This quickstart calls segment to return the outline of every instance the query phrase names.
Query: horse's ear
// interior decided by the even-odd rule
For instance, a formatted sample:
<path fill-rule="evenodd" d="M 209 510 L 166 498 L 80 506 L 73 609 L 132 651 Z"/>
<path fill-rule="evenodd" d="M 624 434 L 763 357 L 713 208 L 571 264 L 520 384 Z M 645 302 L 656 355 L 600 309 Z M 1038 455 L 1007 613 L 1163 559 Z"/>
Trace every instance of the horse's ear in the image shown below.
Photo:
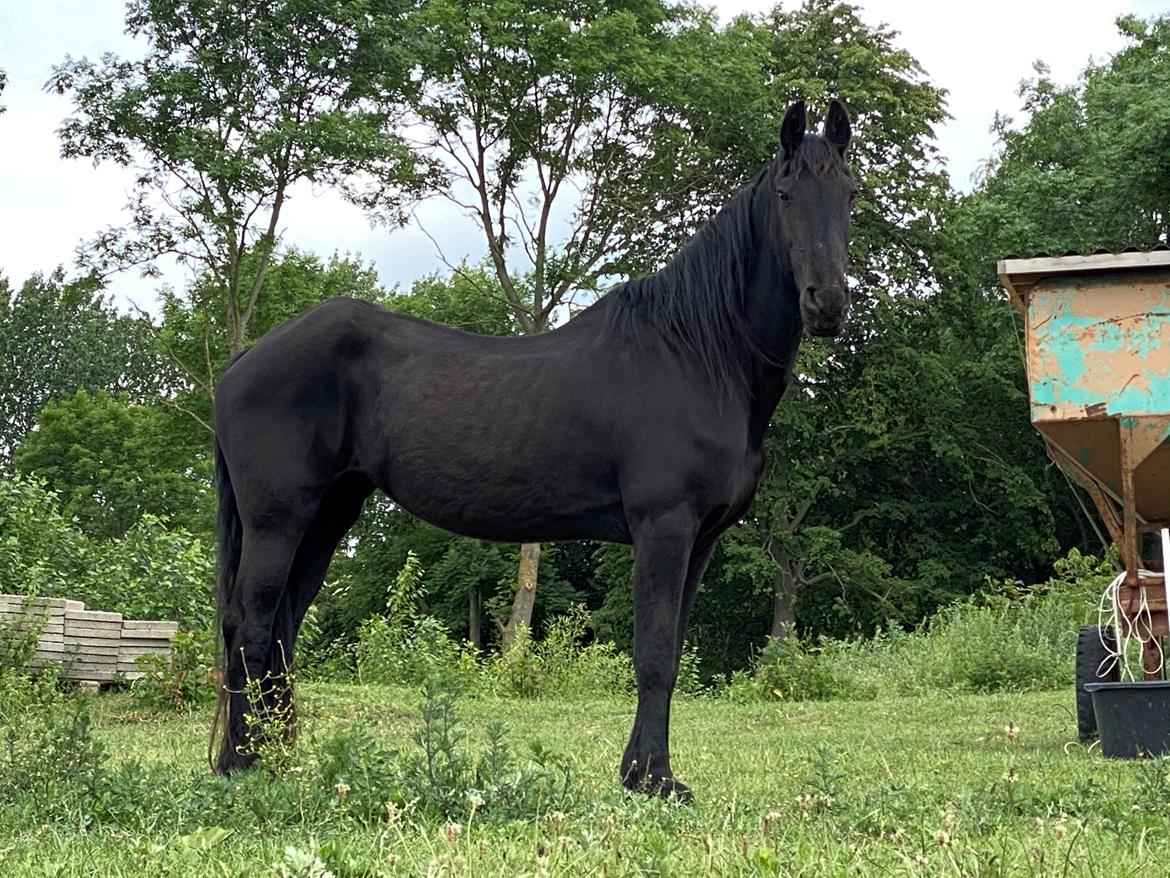
<path fill-rule="evenodd" d="M 824 124 L 823 137 L 830 143 L 844 156 L 851 138 L 851 126 L 848 114 L 841 102 L 835 98 L 830 101 Z"/>
<path fill-rule="evenodd" d="M 802 99 L 789 106 L 780 128 L 780 143 L 784 160 L 790 160 L 802 143 L 806 128 L 806 116 L 805 103 Z"/>

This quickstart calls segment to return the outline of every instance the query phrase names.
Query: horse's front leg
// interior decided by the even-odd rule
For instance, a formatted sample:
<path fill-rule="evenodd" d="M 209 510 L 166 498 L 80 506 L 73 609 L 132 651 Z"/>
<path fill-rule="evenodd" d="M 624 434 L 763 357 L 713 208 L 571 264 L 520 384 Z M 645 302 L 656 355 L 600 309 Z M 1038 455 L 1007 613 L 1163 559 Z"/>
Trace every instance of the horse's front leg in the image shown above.
<path fill-rule="evenodd" d="M 690 790 L 672 776 L 669 753 L 669 719 L 672 693 L 677 677 L 679 655 L 677 646 L 683 605 L 684 589 L 697 523 L 688 512 L 680 512 L 658 517 L 634 531 L 635 570 L 634 575 L 634 664 L 638 693 L 638 705 L 633 729 L 621 763 L 621 778 L 627 787 L 666 797 L 673 794 L 690 801 Z"/>

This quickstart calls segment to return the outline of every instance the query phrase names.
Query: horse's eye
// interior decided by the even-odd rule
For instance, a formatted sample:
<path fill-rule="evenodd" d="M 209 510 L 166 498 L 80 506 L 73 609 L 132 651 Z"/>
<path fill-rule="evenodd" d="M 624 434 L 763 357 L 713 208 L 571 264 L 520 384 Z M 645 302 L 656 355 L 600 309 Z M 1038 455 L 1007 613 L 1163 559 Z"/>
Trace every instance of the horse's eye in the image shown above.
<path fill-rule="evenodd" d="M 777 195 L 780 201 L 785 202 L 791 201 L 790 193 L 784 190 L 777 189 Z"/>

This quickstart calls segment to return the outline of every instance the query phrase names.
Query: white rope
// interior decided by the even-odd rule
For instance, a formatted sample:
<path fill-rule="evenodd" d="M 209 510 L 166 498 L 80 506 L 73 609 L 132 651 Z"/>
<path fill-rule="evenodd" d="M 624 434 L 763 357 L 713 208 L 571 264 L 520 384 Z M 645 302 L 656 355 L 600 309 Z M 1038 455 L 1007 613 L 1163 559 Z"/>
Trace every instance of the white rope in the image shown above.
<path fill-rule="evenodd" d="M 1133 664 L 1128 655 L 1129 644 L 1135 641 L 1139 644 L 1138 666 L 1145 670 L 1141 662 L 1141 645 L 1148 640 L 1154 644 L 1158 656 L 1157 670 L 1161 670 L 1166 663 L 1160 639 L 1153 637 L 1152 615 L 1144 588 L 1139 589 L 1139 602 L 1137 612 L 1128 616 L 1121 611 L 1120 591 L 1124 586 L 1126 574 L 1121 572 L 1106 588 L 1099 602 L 1098 613 L 1099 636 L 1106 655 L 1097 670 L 1097 677 L 1106 677 L 1116 666 L 1119 670 L 1119 678 L 1135 681 Z M 1138 571 L 1139 582 L 1161 582 L 1170 592 L 1170 586 L 1163 574 L 1142 569 Z M 1111 645 L 1105 639 L 1105 631 L 1111 626 L 1116 642 Z M 1163 530 L 1163 543 L 1165 548 L 1170 540 L 1170 534 Z"/>

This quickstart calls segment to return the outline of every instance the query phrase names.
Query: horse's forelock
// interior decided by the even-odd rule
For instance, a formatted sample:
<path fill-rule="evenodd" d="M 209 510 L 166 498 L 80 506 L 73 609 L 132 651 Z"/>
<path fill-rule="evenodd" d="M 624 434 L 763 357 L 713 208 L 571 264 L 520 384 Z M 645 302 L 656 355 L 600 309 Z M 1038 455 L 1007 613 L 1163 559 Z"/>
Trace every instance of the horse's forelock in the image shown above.
<path fill-rule="evenodd" d="M 847 177 L 851 176 L 848 168 L 838 148 L 819 135 L 806 133 L 800 147 L 789 160 L 783 161 L 780 170 L 781 176 L 794 175 L 798 177 L 807 175 L 822 176 L 839 173 Z"/>

